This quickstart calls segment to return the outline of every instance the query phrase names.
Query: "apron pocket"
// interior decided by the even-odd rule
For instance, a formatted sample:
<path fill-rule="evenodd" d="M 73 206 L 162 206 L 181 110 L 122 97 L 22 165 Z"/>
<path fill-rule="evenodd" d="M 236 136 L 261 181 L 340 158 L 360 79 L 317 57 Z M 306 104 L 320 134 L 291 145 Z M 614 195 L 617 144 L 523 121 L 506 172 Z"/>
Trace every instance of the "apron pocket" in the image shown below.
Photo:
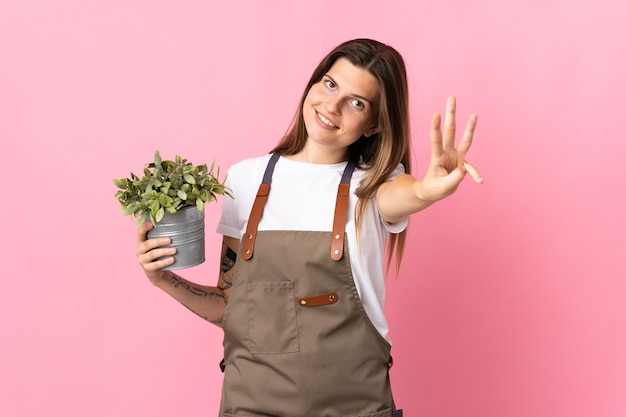
<path fill-rule="evenodd" d="M 290 280 L 280 282 L 262 282 L 246 283 L 246 289 L 250 343 L 250 353 L 291 353 L 299 351 L 299 343 L 296 316 L 294 285 Z"/>
<path fill-rule="evenodd" d="M 397 414 L 394 411 L 392 414 L 392 409 L 388 409 L 382 411 L 368 414 L 359 416 L 357 417 L 395 417 Z M 397 415 L 401 416 L 401 414 Z"/>
<path fill-rule="evenodd" d="M 398 410 L 394 412 L 393 413 L 391 409 L 386 410 L 356 417 L 402 417 L 402 410 Z M 239 416 L 235 414 L 226 413 L 222 413 L 221 412 L 220 417 L 239 417 Z M 266 416 L 266 414 L 259 414 L 259 416 Z M 253 415 L 245 414 L 248 416 L 255 416 Z"/>

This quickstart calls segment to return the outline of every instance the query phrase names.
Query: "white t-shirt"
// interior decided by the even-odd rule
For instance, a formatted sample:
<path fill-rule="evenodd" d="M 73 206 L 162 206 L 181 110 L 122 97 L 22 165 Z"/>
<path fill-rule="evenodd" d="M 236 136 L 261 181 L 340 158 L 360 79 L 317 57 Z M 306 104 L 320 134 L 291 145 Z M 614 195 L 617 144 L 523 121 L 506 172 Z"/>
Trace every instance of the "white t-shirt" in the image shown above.
<path fill-rule="evenodd" d="M 272 178 L 271 189 L 258 229 L 267 230 L 332 231 L 337 188 L 347 162 L 332 164 L 313 164 L 300 162 L 282 157 L 277 161 Z M 363 216 L 359 244 L 356 239 L 354 211 L 358 199 L 354 194 L 365 172 L 356 168 L 351 180 L 349 204 L 346 228 L 349 255 L 353 278 L 363 306 L 370 319 L 382 336 L 388 340 L 388 327 L 383 310 L 385 293 L 384 270 L 384 249 L 389 232 L 398 233 L 404 230 L 408 223 L 408 217 L 392 225 L 383 221 L 378 212 L 375 198 L 370 201 Z M 244 234 L 252 206 L 270 156 L 266 155 L 261 157 L 246 159 L 232 166 L 228 172 L 225 184 L 232 190 L 234 198 L 222 198 L 222 214 L 216 233 L 239 239 Z M 400 164 L 389 179 L 394 178 L 404 173 L 404 169 Z"/>

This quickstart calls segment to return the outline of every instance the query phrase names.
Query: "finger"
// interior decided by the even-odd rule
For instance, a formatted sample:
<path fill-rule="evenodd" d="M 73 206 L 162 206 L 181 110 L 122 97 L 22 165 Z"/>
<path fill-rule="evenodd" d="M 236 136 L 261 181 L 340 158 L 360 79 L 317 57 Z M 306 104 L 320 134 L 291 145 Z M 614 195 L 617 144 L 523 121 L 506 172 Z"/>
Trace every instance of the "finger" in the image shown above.
<path fill-rule="evenodd" d="M 436 158 L 442 155 L 443 151 L 442 141 L 441 124 L 441 116 L 436 112 L 431 119 L 430 133 L 431 145 L 431 156 Z"/>
<path fill-rule="evenodd" d="M 176 259 L 172 256 L 170 256 L 165 258 L 141 264 L 145 272 L 153 272 L 161 269 L 174 263 Z"/>
<path fill-rule="evenodd" d="M 468 162 L 466 160 L 464 163 L 465 168 L 467 172 L 472 178 L 476 183 L 483 184 L 484 180 L 475 167 Z"/>
<path fill-rule="evenodd" d="M 137 235 L 137 243 L 141 243 L 147 240 L 147 232 L 153 228 L 154 227 L 150 221 L 144 223 L 138 228 Z"/>
<path fill-rule="evenodd" d="M 137 245 L 135 254 L 138 258 L 145 254 L 150 252 L 157 248 L 165 246 L 171 244 L 171 237 L 161 237 L 150 239 L 148 239 L 147 233 L 155 227 L 151 222 L 146 222 L 140 226 L 138 230 L 137 241 Z M 155 258 L 149 259 L 151 260 Z"/>
<path fill-rule="evenodd" d="M 455 118 L 456 106 L 456 99 L 454 96 L 450 96 L 447 101 L 446 108 L 446 112 L 444 124 L 443 143 L 443 149 L 446 150 L 453 149 L 455 140 L 456 130 L 456 122 Z"/>
<path fill-rule="evenodd" d="M 460 154 L 464 156 L 468 151 L 471 146 L 477 122 L 477 115 L 471 114 L 469 118 L 462 138 L 458 145 L 457 150 Z"/>
<path fill-rule="evenodd" d="M 136 252 L 136 256 L 138 257 L 146 253 L 153 251 L 157 248 L 163 247 L 167 245 L 171 244 L 171 237 L 158 237 L 160 238 L 149 239 L 139 242 L 137 246 Z"/>
<path fill-rule="evenodd" d="M 174 260 L 174 256 L 177 252 L 176 248 L 170 247 L 155 249 L 138 256 L 138 262 L 147 270 L 153 270 L 161 268 L 166 265 L 171 264 Z"/>
<path fill-rule="evenodd" d="M 442 178 L 442 189 L 443 191 L 442 198 L 451 194 L 455 192 L 459 185 L 463 180 L 466 173 L 465 169 L 459 166 Z"/>

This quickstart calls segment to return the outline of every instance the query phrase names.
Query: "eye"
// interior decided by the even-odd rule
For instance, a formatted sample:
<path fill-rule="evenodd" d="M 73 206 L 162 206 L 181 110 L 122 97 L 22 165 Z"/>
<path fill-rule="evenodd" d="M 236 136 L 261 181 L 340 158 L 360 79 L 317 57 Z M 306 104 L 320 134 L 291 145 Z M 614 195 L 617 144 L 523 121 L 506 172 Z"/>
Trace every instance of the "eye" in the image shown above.
<path fill-rule="evenodd" d="M 325 79 L 324 82 L 325 86 L 330 89 L 334 89 L 336 86 L 334 82 L 333 81 L 329 79 Z"/>
<path fill-rule="evenodd" d="M 350 101 L 352 105 L 356 108 L 360 110 L 364 110 L 365 108 L 365 104 L 361 101 L 357 99 L 354 99 Z"/>

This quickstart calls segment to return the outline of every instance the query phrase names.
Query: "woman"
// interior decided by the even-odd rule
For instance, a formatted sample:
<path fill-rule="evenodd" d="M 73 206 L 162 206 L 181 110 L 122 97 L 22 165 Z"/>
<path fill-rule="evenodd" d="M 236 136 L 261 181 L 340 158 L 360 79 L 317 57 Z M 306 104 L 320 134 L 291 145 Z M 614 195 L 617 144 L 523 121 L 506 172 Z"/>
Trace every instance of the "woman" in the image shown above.
<path fill-rule="evenodd" d="M 220 416 L 391 416 L 395 410 L 388 375 L 391 360 L 386 321 L 383 312 L 385 247 L 401 261 L 408 216 L 453 193 L 468 172 L 478 184 L 483 181 L 475 168 L 465 161 L 477 120 L 472 114 L 459 145 L 455 148 L 455 98 L 448 99 L 444 131 L 437 113 L 431 123 L 431 161 L 423 179 L 409 176 L 409 123 L 406 73 L 402 57 L 392 48 L 373 40 L 359 39 L 340 44 L 320 62 L 306 87 L 290 131 L 268 155 L 243 161 L 230 168 L 227 183 L 236 198 L 223 200 L 223 213 L 217 232 L 223 235 L 221 270 L 216 287 L 197 285 L 161 268 L 174 262 L 175 249 L 166 248 L 169 238 L 145 240 L 150 222 L 138 229 L 137 257 L 149 280 L 203 318 L 224 328 L 224 381 Z"/>

